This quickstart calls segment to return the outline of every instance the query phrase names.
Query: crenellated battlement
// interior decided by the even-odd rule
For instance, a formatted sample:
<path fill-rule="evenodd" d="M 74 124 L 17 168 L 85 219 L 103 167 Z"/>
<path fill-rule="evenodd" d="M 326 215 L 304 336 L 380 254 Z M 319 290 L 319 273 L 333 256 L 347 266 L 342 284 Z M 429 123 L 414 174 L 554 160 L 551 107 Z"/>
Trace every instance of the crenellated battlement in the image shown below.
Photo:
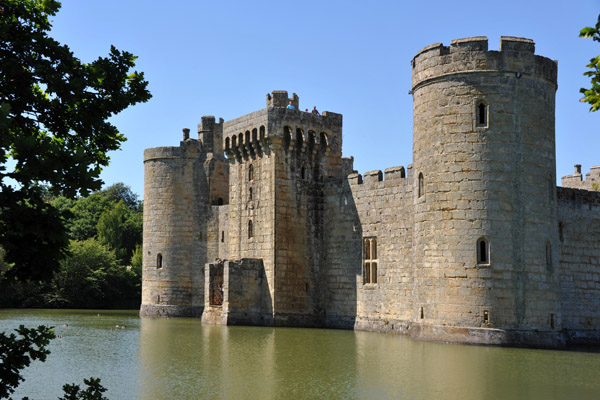
<path fill-rule="evenodd" d="M 525 38 L 502 36 L 498 50 L 489 50 L 487 37 L 477 36 L 427 46 L 412 59 L 413 129 L 413 164 L 359 173 L 354 170 L 354 157 L 342 157 L 342 115 L 327 111 L 320 114 L 300 110 L 299 95 L 277 90 L 267 94 L 265 108 L 228 121 L 205 115 L 198 125 L 198 139 L 192 139 L 186 127 L 179 147 L 161 147 L 145 150 L 143 289 L 141 315 L 201 316 L 208 323 L 344 328 L 407 334 L 416 339 L 485 344 L 560 347 L 566 342 L 600 344 L 600 231 L 600 192 L 593 191 L 600 183 L 600 167 L 593 167 L 583 180 L 581 165 L 556 188 L 555 109 L 557 62 L 535 54 L 535 42 Z"/>
<path fill-rule="evenodd" d="M 286 151 L 313 152 L 318 152 L 322 154 L 341 154 L 341 143 L 342 115 L 333 112 L 325 111 L 321 114 L 315 114 L 298 110 L 299 98 L 295 93 L 288 99 L 288 91 L 274 91 L 267 95 L 267 108 L 243 116 L 224 123 L 223 134 L 224 150 L 228 158 L 235 159 L 239 161 L 251 159 L 268 154 L 273 150 L 282 148 Z M 289 101 L 293 103 L 294 109 L 286 108 Z"/>
<path fill-rule="evenodd" d="M 590 172 L 586 173 L 584 180 L 583 177 L 580 164 L 574 164 L 574 173 L 570 175 L 563 176 L 561 179 L 561 185 L 564 187 L 586 190 L 591 191 L 600 191 L 600 166 L 594 166 L 590 168 Z"/>
<path fill-rule="evenodd" d="M 435 43 L 424 48 L 412 59 L 413 75 L 412 90 L 438 79 L 448 79 L 449 75 L 476 73 L 502 73 L 517 79 L 525 78 L 531 75 L 536 75 L 550 81 L 556 86 L 557 78 L 557 62 L 545 57 L 535 55 L 535 43 L 532 39 L 508 36 L 501 36 L 499 51 L 488 50 L 488 38 L 483 36 L 474 37 L 452 40 L 450 46 L 445 46 L 441 43 Z"/>

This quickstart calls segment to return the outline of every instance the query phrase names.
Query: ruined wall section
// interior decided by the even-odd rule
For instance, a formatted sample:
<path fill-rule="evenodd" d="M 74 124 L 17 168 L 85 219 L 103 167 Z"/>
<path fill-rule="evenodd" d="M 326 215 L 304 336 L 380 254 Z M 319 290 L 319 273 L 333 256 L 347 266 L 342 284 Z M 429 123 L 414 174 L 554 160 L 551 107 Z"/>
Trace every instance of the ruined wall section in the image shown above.
<path fill-rule="evenodd" d="M 141 315 L 160 315 L 183 316 L 201 315 L 203 307 L 203 267 L 206 260 L 206 222 L 209 217 L 207 180 L 204 168 L 205 155 L 201 150 L 200 143 L 189 138 L 181 142 L 180 147 L 163 147 L 148 149 L 144 152 L 145 180 L 144 191 L 144 225 L 142 297 Z"/>
<path fill-rule="evenodd" d="M 355 172 L 341 182 L 337 181 L 328 182 L 326 192 L 326 229 L 325 241 L 327 272 L 327 326 L 335 327 L 406 333 L 407 321 L 411 320 L 413 307 L 414 275 L 412 261 L 412 185 L 412 166 L 387 168 L 384 176 L 379 170 L 364 173 L 364 178 Z M 366 239 L 376 241 L 377 254 L 370 254 L 377 262 L 376 271 L 371 269 L 367 279 L 365 244 Z"/>
<path fill-rule="evenodd" d="M 600 338 L 600 257 L 600 193 L 559 187 L 558 192 L 558 228 L 560 244 L 560 265 L 561 325 L 567 333 L 567 341 L 579 344 L 596 344 Z"/>
<path fill-rule="evenodd" d="M 551 322 L 560 309 L 556 265 L 546 262 L 546 247 L 557 260 L 558 238 L 556 228 L 554 112 L 557 70 L 556 62 L 534 54 L 534 43 L 530 39 L 502 37 L 499 51 L 488 51 L 487 37 L 453 40 L 449 47 L 438 43 L 424 48 L 413 60 L 414 130 L 414 255 L 417 289 L 414 312 L 423 328 L 420 338 L 437 340 L 476 341 L 481 338 L 477 334 L 463 335 L 460 327 L 481 328 L 486 341 L 502 343 L 533 342 L 554 345 L 556 324 Z M 490 328 L 511 330 L 511 337 L 500 332 L 498 337 Z M 482 247 L 486 254 L 481 258 L 478 252 Z"/>

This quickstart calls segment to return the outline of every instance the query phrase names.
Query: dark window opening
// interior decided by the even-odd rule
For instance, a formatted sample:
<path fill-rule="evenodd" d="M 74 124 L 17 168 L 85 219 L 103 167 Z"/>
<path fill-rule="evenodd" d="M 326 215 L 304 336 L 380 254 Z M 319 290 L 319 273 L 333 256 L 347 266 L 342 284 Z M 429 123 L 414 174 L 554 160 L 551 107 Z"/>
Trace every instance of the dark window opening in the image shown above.
<path fill-rule="evenodd" d="M 157 269 L 161 269 L 163 266 L 163 258 L 161 253 L 158 253 L 157 256 L 156 267 Z"/>
<path fill-rule="evenodd" d="M 556 325 L 556 320 L 555 315 L 556 314 L 552 313 L 550 315 L 550 325 L 552 329 L 554 329 Z"/>
<path fill-rule="evenodd" d="M 420 319 L 424 319 L 424 311 L 423 307 L 420 307 Z"/>
<path fill-rule="evenodd" d="M 480 102 L 477 107 L 477 125 L 480 126 L 487 126 L 487 120 L 488 108 L 486 104 L 482 102 Z"/>
<path fill-rule="evenodd" d="M 251 181 L 254 179 L 254 173 L 253 166 L 251 163 L 248 168 L 248 180 Z"/>
<path fill-rule="evenodd" d="M 303 166 L 301 169 L 301 177 L 303 180 L 306 179 L 306 167 Z"/>
<path fill-rule="evenodd" d="M 224 231 L 222 231 L 221 238 L 221 242 L 224 242 Z"/>
<path fill-rule="evenodd" d="M 424 180 L 423 173 L 419 173 L 418 180 L 418 196 L 419 198 L 423 196 L 424 194 Z"/>
<path fill-rule="evenodd" d="M 249 239 L 253 237 L 253 225 L 252 220 L 249 220 L 248 223 L 248 237 Z"/>
<path fill-rule="evenodd" d="M 489 264 L 489 248 L 487 240 L 484 238 L 480 238 L 477 242 L 477 264 Z"/>
<path fill-rule="evenodd" d="M 250 186 L 249 191 L 249 201 L 252 201 L 253 197 L 253 190 Z"/>
<path fill-rule="evenodd" d="M 217 201 L 217 205 L 223 205 L 224 203 L 224 202 L 223 198 L 219 197 Z"/>
<path fill-rule="evenodd" d="M 551 271 L 553 266 L 552 259 L 552 248 L 550 242 L 547 242 L 546 245 L 546 269 L 549 271 Z"/>
<path fill-rule="evenodd" d="M 483 312 L 483 321 L 485 324 L 489 324 L 490 322 L 489 315 L 489 311 L 485 310 Z"/>
<path fill-rule="evenodd" d="M 558 225 L 559 240 L 562 242 L 564 242 L 564 238 L 563 233 L 564 226 L 563 222 L 559 222 Z"/>

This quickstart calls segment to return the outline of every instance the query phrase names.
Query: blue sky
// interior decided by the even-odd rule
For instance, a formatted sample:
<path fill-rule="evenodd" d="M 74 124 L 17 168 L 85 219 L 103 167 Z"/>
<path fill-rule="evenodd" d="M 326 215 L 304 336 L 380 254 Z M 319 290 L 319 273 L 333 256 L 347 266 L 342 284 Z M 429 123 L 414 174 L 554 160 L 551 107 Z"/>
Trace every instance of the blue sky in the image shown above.
<path fill-rule="evenodd" d="M 600 165 L 600 112 L 590 113 L 586 104 L 580 103 L 579 88 L 589 86 L 589 79 L 582 75 L 590 58 L 600 53 L 599 42 L 577 38 L 581 27 L 594 25 L 600 12 L 600 0 L 560 1 L 435 1 L 421 2 L 381 1 L 360 2 L 340 1 L 172 1 L 110 0 L 96 1 L 62 0 L 63 7 L 53 19 L 52 37 L 67 45 L 85 62 L 107 54 L 111 44 L 138 56 L 136 70 L 144 72 L 153 96 L 149 102 L 132 107 L 113 118 L 113 122 L 128 139 L 120 150 L 111 154 L 111 165 L 103 171 L 102 178 L 107 185 L 122 181 L 143 198 L 143 149 L 150 147 L 179 145 L 184 126 L 194 131 L 203 114 L 227 120 L 264 108 L 266 94 L 274 90 L 285 90 L 299 94 L 301 109 L 316 107 L 343 114 L 343 155 L 355 157 L 355 169 L 361 172 L 412 163 L 412 105 L 410 60 L 420 49 L 437 41 L 449 45 L 451 39 L 487 35 L 490 50 L 497 50 L 501 35 L 527 37 L 536 41 L 536 53 L 560 61 L 556 111 L 557 177 L 571 174 L 575 163 L 582 163 L 584 173 L 593 165 Z"/>

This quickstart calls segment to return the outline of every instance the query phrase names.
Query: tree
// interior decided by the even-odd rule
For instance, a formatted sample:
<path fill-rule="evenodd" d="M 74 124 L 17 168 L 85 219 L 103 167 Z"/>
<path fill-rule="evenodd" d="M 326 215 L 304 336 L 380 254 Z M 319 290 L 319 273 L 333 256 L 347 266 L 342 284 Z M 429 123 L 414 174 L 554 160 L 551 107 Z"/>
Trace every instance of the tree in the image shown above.
<path fill-rule="evenodd" d="M 46 185 L 52 195 L 73 198 L 79 194 L 84 195 L 101 187 L 100 172 L 109 162 L 108 152 L 119 148 L 125 138 L 107 119 L 134 104 L 147 101 L 151 97 L 143 73 L 131 72 L 135 65 L 135 57 L 130 53 L 111 47 L 109 54 L 88 64 L 81 62 L 66 45 L 62 45 L 47 35 L 51 27 L 49 18 L 57 13 L 61 4 L 55 0 L 0 0 L 0 164 L 0 245 L 6 250 L 6 261 L 14 266 L 6 273 L 21 279 L 49 279 L 66 253 L 69 241 L 63 224 L 69 213 L 59 210 L 44 200 L 45 192 L 41 185 Z"/>
<path fill-rule="evenodd" d="M 56 338 L 54 332 L 49 328 L 45 326 L 40 326 L 34 329 L 28 329 L 22 325 L 15 331 L 19 334 L 19 338 L 13 333 L 7 336 L 5 333 L 0 333 L 0 398 L 5 398 L 15 391 L 15 389 L 24 379 L 19 371 L 30 365 L 31 361 L 39 359 L 42 363 L 50 352 L 46 347 L 52 339 Z"/>
<path fill-rule="evenodd" d="M 142 236 L 142 217 L 141 213 L 133 212 L 125 206 L 121 199 L 113 208 L 106 211 L 100 216 L 97 225 L 97 234 L 99 241 L 110 249 L 114 250 L 120 263 L 124 263 L 129 261 L 137 245 L 141 242 Z"/>
<path fill-rule="evenodd" d="M 591 77 L 591 81 L 592 85 L 590 89 L 581 88 L 580 91 L 584 96 L 581 100 L 582 102 L 586 102 L 590 104 L 590 111 L 596 111 L 600 110 L 600 55 L 591 59 L 589 64 L 585 66 L 591 69 L 583 74 L 586 76 Z M 585 38 L 590 38 L 596 41 L 600 42 L 600 14 L 598 17 L 598 21 L 594 27 L 586 27 L 581 30 L 579 36 Z"/>
<path fill-rule="evenodd" d="M 54 292 L 55 305 L 63 307 L 83 308 L 102 307 L 107 290 L 107 273 L 117 268 L 116 258 L 114 252 L 108 249 L 91 237 L 84 241 L 72 241 L 69 250 L 71 255 L 61 262 L 61 267 L 52 283 L 56 285 Z"/>

